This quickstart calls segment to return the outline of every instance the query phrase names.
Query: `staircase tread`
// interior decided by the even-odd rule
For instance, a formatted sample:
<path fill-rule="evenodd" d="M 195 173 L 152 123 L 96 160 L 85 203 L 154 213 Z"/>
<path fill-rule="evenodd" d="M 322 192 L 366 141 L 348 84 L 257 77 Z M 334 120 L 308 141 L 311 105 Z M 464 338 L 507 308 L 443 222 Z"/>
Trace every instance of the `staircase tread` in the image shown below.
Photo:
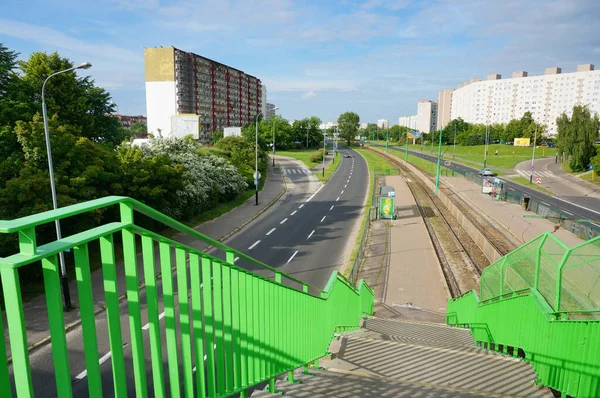
<path fill-rule="evenodd" d="M 377 340 L 394 343 L 413 345 L 417 346 L 449 348 L 451 349 L 469 352 L 487 352 L 487 351 L 477 347 L 472 341 L 470 344 L 462 343 L 454 343 L 450 341 L 438 341 L 434 339 L 422 339 L 415 337 L 400 336 L 387 334 L 365 329 L 360 333 L 347 334 L 340 336 L 340 338 L 357 339 L 368 339 Z M 493 353 L 499 355 L 501 354 Z"/>
<path fill-rule="evenodd" d="M 294 397 L 330 397 L 339 398 L 378 397 L 411 397 L 416 396 L 425 397 L 456 398 L 487 397 L 507 397 L 503 395 L 473 391 L 452 387 L 401 380 L 385 377 L 364 374 L 338 369 L 329 369 L 327 370 L 313 370 L 314 376 L 298 375 L 301 384 L 294 384 L 285 382 L 279 383 L 277 387 L 285 391 L 285 396 Z"/>
<path fill-rule="evenodd" d="M 427 325 L 446 329 L 461 330 L 461 328 L 454 327 L 444 323 L 416 320 L 410 319 L 388 318 L 380 318 L 376 316 L 369 316 L 364 319 L 371 320 L 375 320 L 385 322 L 399 323 L 410 324 Z M 462 330 L 468 330 L 467 328 Z"/>

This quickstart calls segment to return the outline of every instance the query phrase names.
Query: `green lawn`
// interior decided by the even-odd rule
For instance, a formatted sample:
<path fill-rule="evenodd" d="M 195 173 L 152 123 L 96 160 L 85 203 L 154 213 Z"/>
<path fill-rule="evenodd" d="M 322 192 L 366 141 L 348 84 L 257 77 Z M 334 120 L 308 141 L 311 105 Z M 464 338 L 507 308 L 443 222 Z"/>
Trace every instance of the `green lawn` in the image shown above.
<path fill-rule="evenodd" d="M 509 179 L 512 181 L 517 183 L 540 191 L 549 195 L 553 195 L 555 194 L 542 187 L 534 182 L 533 184 L 530 184 L 529 179 L 522 177 L 518 176 L 520 177 L 516 177 Z"/>
<path fill-rule="evenodd" d="M 493 144 L 488 146 L 487 166 L 491 168 L 513 169 L 517 163 L 531 159 L 533 150 L 531 147 L 516 147 L 511 145 Z M 484 145 L 472 146 L 463 146 L 457 145 L 455 150 L 453 145 L 442 146 L 442 154 L 444 159 L 453 159 L 458 163 L 477 168 L 483 167 L 484 153 Z M 437 154 L 438 146 L 424 145 L 409 145 L 409 149 L 415 151 L 421 151 L 425 153 L 430 153 Z M 536 158 L 552 156 L 556 156 L 557 150 L 554 148 L 536 148 L 535 153 Z M 385 141 L 377 141 L 378 144 L 385 145 Z M 390 143 L 389 146 L 399 146 L 395 143 Z M 497 149 L 499 155 L 494 155 Z"/>

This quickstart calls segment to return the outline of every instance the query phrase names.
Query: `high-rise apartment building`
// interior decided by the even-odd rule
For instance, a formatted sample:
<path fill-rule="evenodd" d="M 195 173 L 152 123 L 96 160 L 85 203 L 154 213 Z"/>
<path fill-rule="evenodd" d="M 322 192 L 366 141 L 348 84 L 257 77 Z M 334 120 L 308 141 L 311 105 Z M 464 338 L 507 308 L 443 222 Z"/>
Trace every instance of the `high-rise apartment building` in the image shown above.
<path fill-rule="evenodd" d="M 360 124 L 360 128 L 362 129 L 366 129 L 368 126 L 368 122 L 361 122 Z"/>
<path fill-rule="evenodd" d="M 389 126 L 389 121 L 386 119 L 379 119 L 377 122 L 378 129 L 379 128 L 388 128 Z"/>
<path fill-rule="evenodd" d="M 275 105 L 270 103 L 266 103 L 266 109 L 265 118 L 269 119 L 270 118 L 275 116 L 275 110 L 276 106 Z"/>
<path fill-rule="evenodd" d="M 414 116 L 407 116 L 399 117 L 398 121 L 398 125 L 400 126 L 407 127 L 412 129 L 416 129 L 416 125 L 417 115 L 412 115 Z"/>
<path fill-rule="evenodd" d="M 182 135 L 180 128 L 187 133 L 199 134 L 197 138 L 205 137 L 213 131 L 222 130 L 226 127 L 237 127 L 246 125 L 252 122 L 257 114 L 264 111 L 266 91 L 260 80 L 239 70 L 195 54 L 183 51 L 173 47 L 167 48 L 146 48 L 144 52 L 145 60 L 146 96 L 148 131 L 156 134 L 160 132 L 163 136 Z"/>
<path fill-rule="evenodd" d="M 513 119 L 520 119 L 526 111 L 531 112 L 534 120 L 547 126 L 549 135 L 556 135 L 556 119 L 564 112 L 571 116 L 573 105 L 586 105 L 593 111 L 600 113 L 600 71 L 595 70 L 591 63 L 577 66 L 577 71 L 569 73 L 563 73 L 561 68 L 547 68 L 544 75 L 536 76 L 529 76 L 527 72 L 523 71 L 513 73 L 512 78 L 503 79 L 497 74 L 489 75 L 487 80 L 473 79 L 460 85 L 452 94 L 451 118 L 455 119 L 459 117 L 470 123 L 480 123 L 484 124 L 499 123 L 506 123 Z"/>
<path fill-rule="evenodd" d="M 417 108 L 416 130 L 427 134 L 437 129 L 437 103 L 433 101 L 427 100 L 419 100 Z"/>
<path fill-rule="evenodd" d="M 439 93 L 438 100 L 438 105 L 437 124 L 436 129 L 443 128 L 451 121 L 451 113 L 452 97 L 453 89 L 445 89 Z"/>

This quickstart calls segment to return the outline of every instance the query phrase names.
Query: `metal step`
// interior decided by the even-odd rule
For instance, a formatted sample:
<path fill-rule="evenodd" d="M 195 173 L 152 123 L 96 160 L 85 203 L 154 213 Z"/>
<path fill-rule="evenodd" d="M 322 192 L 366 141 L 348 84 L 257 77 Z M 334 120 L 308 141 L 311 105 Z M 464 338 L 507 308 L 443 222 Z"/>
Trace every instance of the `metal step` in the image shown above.
<path fill-rule="evenodd" d="M 352 336 L 348 338 L 342 337 L 339 343 L 339 350 L 332 361 L 321 360 L 320 365 L 326 368 L 340 369 L 378 377 L 388 378 L 407 383 L 424 383 L 443 388 L 457 388 L 482 394 L 494 393 L 512 396 L 541 397 L 552 397 L 550 390 L 534 386 L 536 376 L 531 366 L 516 359 L 482 350 L 478 352 L 466 352 L 462 349 L 418 345 Z"/>

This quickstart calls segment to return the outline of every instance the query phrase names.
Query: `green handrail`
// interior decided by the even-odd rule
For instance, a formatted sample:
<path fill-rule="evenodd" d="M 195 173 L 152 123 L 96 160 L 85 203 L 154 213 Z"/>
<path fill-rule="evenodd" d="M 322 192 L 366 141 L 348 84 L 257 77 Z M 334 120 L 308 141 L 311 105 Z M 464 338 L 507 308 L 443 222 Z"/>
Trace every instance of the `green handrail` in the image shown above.
<path fill-rule="evenodd" d="M 114 235 L 121 234 L 134 384 L 136 396 L 147 397 L 149 381 L 157 398 L 167 395 L 179 397 L 182 384 L 185 396 L 224 397 L 239 394 L 246 396 L 248 388 L 267 381 L 272 389 L 275 377 L 316 361 L 326 353 L 337 326 L 358 325 L 361 317 L 373 312 L 373 292 L 361 279 L 356 288 L 338 272 L 333 272 L 325 289 L 321 290 L 211 239 L 133 199 L 121 197 L 108 197 L 10 221 L 0 221 L 0 232 L 19 234 L 19 253 L 0 259 L 0 273 L 5 301 L 15 389 L 19 397 L 33 396 L 33 375 L 30 368 L 18 268 L 26 265 L 41 266 L 43 273 L 57 392 L 58 397 L 72 397 L 72 386 L 59 279 L 58 253 L 72 248 L 74 256 L 89 396 L 103 397 L 90 268 L 89 243 L 99 244 L 111 356 L 114 395 L 118 397 L 128 396 L 125 374 L 125 354 L 120 319 Z M 108 223 L 40 246 L 36 245 L 35 230 L 40 225 L 114 205 L 120 205 L 120 221 Z M 136 225 L 134 221 L 135 211 L 226 252 L 225 261 Z M 7 365 L 5 346 L 0 343 L 0 396 L 11 396 L 11 374 Z M 257 275 L 233 264 L 235 255 L 274 273 L 272 278 Z M 149 353 L 145 352 L 142 317 L 147 320 Z M 140 240 L 143 278 L 138 273 L 136 247 Z M 142 311 L 139 281 L 145 281 L 146 308 Z M 299 284 L 301 291 L 283 284 L 283 279 Z M 163 354 L 167 359 L 168 373 L 163 374 Z M 159 314 L 160 300 L 164 309 L 164 322 Z M 317 296 L 309 294 L 309 287 L 319 292 Z M 151 373 L 146 368 L 146 358 L 151 362 Z"/>
<path fill-rule="evenodd" d="M 481 300 L 474 290 L 448 301 L 446 322 L 451 325 L 469 327 L 474 339 L 478 345 L 506 354 L 521 355 L 536 371 L 538 384 L 548 386 L 571 396 L 580 397 L 600 397 L 600 283 L 600 239 L 595 238 L 570 249 L 551 234 L 545 233 L 520 247 L 494 263 L 484 270 L 480 283 Z"/>

